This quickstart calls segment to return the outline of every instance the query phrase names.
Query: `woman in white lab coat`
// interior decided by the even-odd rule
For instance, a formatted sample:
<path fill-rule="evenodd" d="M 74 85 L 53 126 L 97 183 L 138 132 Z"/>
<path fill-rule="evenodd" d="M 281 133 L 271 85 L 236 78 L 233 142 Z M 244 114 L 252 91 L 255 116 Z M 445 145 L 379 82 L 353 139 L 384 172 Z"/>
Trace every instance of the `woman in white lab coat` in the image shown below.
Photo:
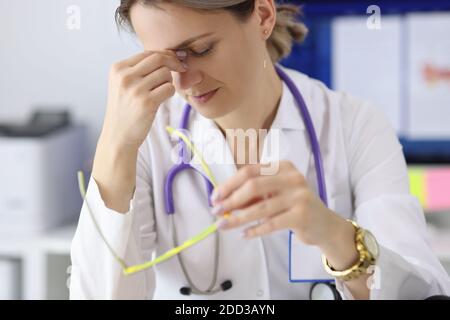
<path fill-rule="evenodd" d="M 276 62 L 289 54 L 293 40 L 301 41 L 306 34 L 306 27 L 295 20 L 296 6 L 274 4 L 274 0 L 203 0 L 149 1 L 122 0 L 117 12 L 121 22 L 129 25 L 145 47 L 146 51 L 116 64 L 111 68 L 107 110 L 96 152 L 93 170 L 72 248 L 71 298 L 200 299 L 308 299 L 313 282 L 335 279 L 338 292 L 345 299 L 420 299 L 439 294 L 450 294 L 450 283 L 447 275 L 429 246 L 423 212 L 417 200 L 409 192 L 408 176 L 401 145 L 388 121 L 376 108 L 343 93 L 331 91 L 322 83 L 294 70 L 279 66 Z M 186 101 L 193 107 L 188 121 L 189 137 L 196 147 L 220 159 L 209 163 L 218 183 L 211 200 L 214 208 L 209 207 L 203 178 L 191 171 L 178 175 L 173 184 L 175 214 L 166 214 L 164 182 L 167 174 L 177 160 L 179 140 L 167 134 L 166 126 L 178 128 Z M 123 275 L 121 267 L 97 231 L 88 211 L 87 203 L 98 221 L 99 227 L 115 252 L 129 265 L 142 263 L 174 247 L 174 229 L 180 242 L 193 236 L 216 220 L 221 228 L 217 233 L 181 253 L 183 266 L 177 257 L 130 276 Z M 317 172 L 306 127 L 292 93 L 276 73 L 277 64 L 293 81 L 303 97 L 312 120 L 321 150 L 327 192 L 328 208 L 318 196 Z M 268 134 L 244 144 L 235 143 L 228 133 L 249 130 L 271 129 Z M 262 174 L 263 168 L 277 169 L 270 174 Z M 192 159 L 192 166 L 201 171 L 202 167 Z M 232 212 L 231 217 L 223 217 L 223 212 Z"/>

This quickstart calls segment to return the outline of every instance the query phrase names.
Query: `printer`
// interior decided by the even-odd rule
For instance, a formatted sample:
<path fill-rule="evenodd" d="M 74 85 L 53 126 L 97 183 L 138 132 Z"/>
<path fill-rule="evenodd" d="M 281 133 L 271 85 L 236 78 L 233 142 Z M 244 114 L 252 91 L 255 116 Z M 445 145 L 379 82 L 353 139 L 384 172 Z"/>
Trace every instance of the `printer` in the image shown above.
<path fill-rule="evenodd" d="M 68 111 L 52 111 L 39 110 L 34 112 L 30 120 L 24 124 L 0 124 L 0 236 L 27 236 L 39 234 L 54 227 L 76 220 L 80 211 L 82 203 L 77 183 L 77 171 L 83 168 L 86 152 L 86 130 L 84 126 L 72 125 Z"/>

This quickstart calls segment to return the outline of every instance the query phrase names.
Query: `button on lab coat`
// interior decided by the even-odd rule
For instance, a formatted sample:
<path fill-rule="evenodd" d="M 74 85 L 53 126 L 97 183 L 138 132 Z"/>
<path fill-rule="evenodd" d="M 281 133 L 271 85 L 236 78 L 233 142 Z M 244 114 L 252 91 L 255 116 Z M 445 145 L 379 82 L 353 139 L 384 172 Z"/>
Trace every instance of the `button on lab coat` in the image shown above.
<path fill-rule="evenodd" d="M 329 90 L 324 84 L 295 70 L 283 67 L 302 93 L 312 118 L 321 148 L 327 187 L 329 207 L 342 217 L 353 219 L 374 234 L 380 246 L 380 253 L 375 269 L 371 299 L 422 299 L 435 294 L 450 294 L 450 282 L 447 274 L 431 250 L 423 212 L 418 201 L 409 191 L 407 169 L 401 147 L 394 131 L 383 114 L 369 104 L 343 93 Z M 193 294 L 189 296 L 180 295 L 179 289 L 188 284 L 176 257 L 147 270 L 131 276 L 122 275 L 121 269 L 97 233 L 84 203 L 71 249 L 72 269 L 70 285 L 70 298 L 102 299 L 106 298 L 155 299 L 308 299 L 311 282 L 290 282 L 290 280 L 330 279 L 323 269 L 319 250 L 315 247 L 303 245 L 293 235 L 290 249 L 288 230 L 278 231 L 260 238 L 246 240 L 241 237 L 243 227 L 227 231 L 220 231 L 220 251 L 217 285 L 229 278 L 233 283 L 232 289 L 207 296 Z M 166 174 L 177 159 L 177 139 L 171 138 L 165 130 L 166 125 L 178 128 L 185 101 L 176 94 L 161 105 L 147 138 L 138 151 L 136 188 L 127 214 L 120 214 L 106 207 L 101 197 L 95 180 L 90 178 L 87 191 L 87 200 L 107 239 L 128 265 L 141 263 L 173 247 L 173 232 L 164 204 L 164 181 Z M 306 129 L 291 93 L 284 82 L 280 104 L 269 134 L 264 142 L 275 136 L 279 142 L 278 158 L 290 160 L 307 179 L 310 187 L 317 192 L 316 172 Z M 191 170 L 176 177 L 173 189 L 176 212 L 173 216 L 180 242 L 193 236 L 214 221 L 208 205 L 204 181 Z M 237 170 L 231 153 L 223 136 L 218 131 L 214 122 L 192 109 L 189 124 L 189 136 L 198 149 L 218 157 L 223 161 L 212 161 L 210 166 L 219 183 L 234 175 Z M 181 253 L 187 270 L 195 285 L 202 289 L 207 289 L 213 276 L 215 236 L 210 237 Z M 337 281 L 337 287 L 344 299 L 353 299 L 344 282 Z M 264 144 L 262 162 L 273 160 L 269 147 Z M 200 164 L 193 158 L 192 165 L 201 170 Z M 289 249 L 292 255 L 289 269 Z"/>

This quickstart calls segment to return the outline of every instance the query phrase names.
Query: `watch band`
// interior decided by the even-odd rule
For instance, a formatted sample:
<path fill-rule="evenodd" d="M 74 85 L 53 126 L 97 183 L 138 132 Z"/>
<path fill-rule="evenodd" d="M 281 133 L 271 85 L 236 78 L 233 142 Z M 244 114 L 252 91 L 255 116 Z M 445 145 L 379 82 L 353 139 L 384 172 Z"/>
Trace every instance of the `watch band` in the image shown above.
<path fill-rule="evenodd" d="M 336 278 L 340 280 L 347 281 L 355 279 L 361 276 L 361 274 L 365 273 L 368 267 L 375 264 L 376 260 L 374 256 L 370 252 L 367 248 L 364 241 L 364 236 L 365 230 L 360 227 L 356 222 L 347 219 L 347 221 L 351 222 L 355 229 L 355 242 L 356 248 L 359 254 L 359 258 L 357 262 L 349 268 L 345 270 L 339 271 L 334 269 L 329 263 L 326 257 L 322 253 L 322 260 L 325 270 L 331 275 Z"/>

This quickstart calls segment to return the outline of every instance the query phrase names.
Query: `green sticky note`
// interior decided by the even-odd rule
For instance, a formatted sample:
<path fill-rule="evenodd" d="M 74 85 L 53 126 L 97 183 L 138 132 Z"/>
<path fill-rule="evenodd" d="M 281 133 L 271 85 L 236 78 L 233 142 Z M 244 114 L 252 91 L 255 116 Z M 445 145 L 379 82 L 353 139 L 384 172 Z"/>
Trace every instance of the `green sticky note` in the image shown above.
<path fill-rule="evenodd" d="M 410 189 L 411 193 L 419 199 L 419 201 L 423 208 L 426 208 L 427 196 L 426 192 L 425 177 L 425 170 L 420 168 L 414 167 L 410 168 L 408 168 L 408 172 L 410 184 Z"/>

